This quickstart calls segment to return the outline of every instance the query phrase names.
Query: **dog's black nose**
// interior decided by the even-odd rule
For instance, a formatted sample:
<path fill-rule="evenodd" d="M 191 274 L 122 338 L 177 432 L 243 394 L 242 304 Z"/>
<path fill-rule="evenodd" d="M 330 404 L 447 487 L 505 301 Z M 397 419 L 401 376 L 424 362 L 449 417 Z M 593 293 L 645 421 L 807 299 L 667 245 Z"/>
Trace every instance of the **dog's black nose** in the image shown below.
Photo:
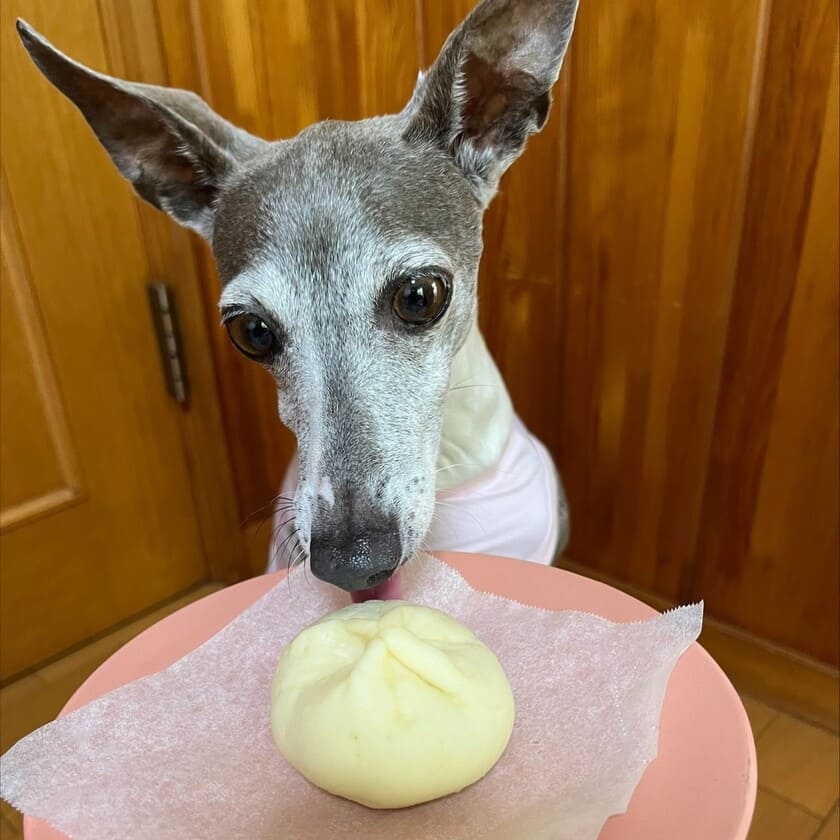
<path fill-rule="evenodd" d="M 313 527 L 310 545 L 310 559 L 312 571 L 317 578 L 350 592 L 371 589 L 386 581 L 397 568 L 401 558 L 401 543 L 395 522 L 387 521 L 374 530 L 366 528 L 348 530 L 344 529 L 324 529 Z"/>

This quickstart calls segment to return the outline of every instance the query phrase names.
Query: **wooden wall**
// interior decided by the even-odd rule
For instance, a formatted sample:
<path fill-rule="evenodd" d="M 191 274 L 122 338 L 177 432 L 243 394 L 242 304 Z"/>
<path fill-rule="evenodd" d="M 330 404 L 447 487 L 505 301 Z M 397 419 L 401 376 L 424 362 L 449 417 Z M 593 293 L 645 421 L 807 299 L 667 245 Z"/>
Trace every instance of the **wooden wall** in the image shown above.
<path fill-rule="evenodd" d="M 745 0 L 738 2 L 640 0 L 600 3 L 583 0 L 576 35 L 556 93 L 551 122 L 507 177 L 488 217 L 480 300 L 483 326 L 522 417 L 552 450 L 564 477 L 573 513 L 569 555 L 574 561 L 675 601 L 703 597 L 710 614 L 829 663 L 838 664 L 838 171 L 838 24 L 836 0 Z M 166 51 L 170 83 L 197 89 L 225 116 L 266 137 L 281 138 L 320 118 L 357 118 L 403 107 L 419 67 L 429 65 L 446 35 L 472 4 L 467 0 L 156 0 L 159 34 Z M 278 425 L 273 388 L 263 373 L 240 359 L 217 331 L 216 355 L 242 519 L 270 501 L 293 443 Z M 207 317 L 215 318 L 213 279 L 207 289 Z"/>

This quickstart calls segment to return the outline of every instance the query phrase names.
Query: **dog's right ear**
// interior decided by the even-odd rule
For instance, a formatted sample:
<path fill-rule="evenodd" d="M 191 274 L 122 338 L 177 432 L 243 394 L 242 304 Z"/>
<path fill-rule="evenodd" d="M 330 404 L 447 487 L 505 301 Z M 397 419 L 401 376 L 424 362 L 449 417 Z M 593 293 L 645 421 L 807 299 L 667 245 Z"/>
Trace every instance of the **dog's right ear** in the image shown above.
<path fill-rule="evenodd" d="M 485 206 L 495 193 L 501 175 L 522 152 L 528 137 L 542 128 L 548 116 L 552 87 L 557 79 L 573 29 L 578 0 L 481 0 L 461 25 L 449 36 L 432 68 L 419 79 L 412 99 L 404 112 L 407 122 L 406 141 L 432 143 L 448 154 L 468 180 L 479 202 Z"/>
<path fill-rule="evenodd" d="M 117 80 L 95 72 L 65 56 L 26 23 L 18 19 L 17 29 L 24 46 L 45 77 L 78 107 L 122 174 L 130 181 L 140 196 L 178 221 L 208 239 L 212 236 L 215 201 L 223 184 L 243 161 L 257 153 L 265 143 L 230 124 L 219 116 L 198 96 L 190 92 Z"/>

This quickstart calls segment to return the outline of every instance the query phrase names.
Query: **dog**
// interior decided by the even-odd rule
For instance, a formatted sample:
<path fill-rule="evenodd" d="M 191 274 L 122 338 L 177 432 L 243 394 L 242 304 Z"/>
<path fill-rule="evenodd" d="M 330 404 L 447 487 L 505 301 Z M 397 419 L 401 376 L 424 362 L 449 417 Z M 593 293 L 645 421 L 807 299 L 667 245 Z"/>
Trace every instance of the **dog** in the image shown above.
<path fill-rule="evenodd" d="M 448 38 L 432 67 L 421 75 L 403 112 L 354 122 L 320 121 L 287 140 L 266 142 L 230 124 L 192 92 L 110 79 L 66 57 L 23 21 L 17 21 L 22 43 L 45 76 L 78 107 L 119 170 L 141 197 L 210 242 L 221 282 L 221 319 L 236 349 L 268 370 L 277 384 L 280 419 L 296 434 L 298 449 L 281 491 L 271 570 L 286 550 L 290 563 L 307 562 L 314 576 L 353 594 L 354 600 L 399 596 L 397 569 L 420 550 L 461 550 L 496 554 L 551 564 L 568 537 L 568 510 L 561 482 L 548 452 L 520 422 L 477 326 L 477 274 L 482 248 L 482 219 L 502 176 L 548 119 L 551 97 L 573 29 L 578 0 L 482 0 Z"/>

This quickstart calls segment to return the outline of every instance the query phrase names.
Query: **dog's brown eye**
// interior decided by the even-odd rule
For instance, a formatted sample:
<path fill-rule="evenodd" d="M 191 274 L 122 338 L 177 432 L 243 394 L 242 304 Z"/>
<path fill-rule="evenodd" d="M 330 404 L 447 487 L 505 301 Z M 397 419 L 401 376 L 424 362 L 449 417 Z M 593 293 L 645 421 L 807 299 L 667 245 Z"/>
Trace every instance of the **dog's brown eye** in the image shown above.
<path fill-rule="evenodd" d="M 393 308 L 399 318 L 406 323 L 413 325 L 427 325 L 439 318 L 445 310 L 449 301 L 450 293 L 450 284 L 442 278 L 434 276 L 422 276 L 404 279 L 397 288 L 393 301 Z"/>
<path fill-rule="evenodd" d="M 275 335 L 265 322 L 257 315 L 247 313 L 236 316 L 225 323 L 231 342 L 245 355 L 256 360 L 264 359 L 279 350 L 279 343 Z"/>

